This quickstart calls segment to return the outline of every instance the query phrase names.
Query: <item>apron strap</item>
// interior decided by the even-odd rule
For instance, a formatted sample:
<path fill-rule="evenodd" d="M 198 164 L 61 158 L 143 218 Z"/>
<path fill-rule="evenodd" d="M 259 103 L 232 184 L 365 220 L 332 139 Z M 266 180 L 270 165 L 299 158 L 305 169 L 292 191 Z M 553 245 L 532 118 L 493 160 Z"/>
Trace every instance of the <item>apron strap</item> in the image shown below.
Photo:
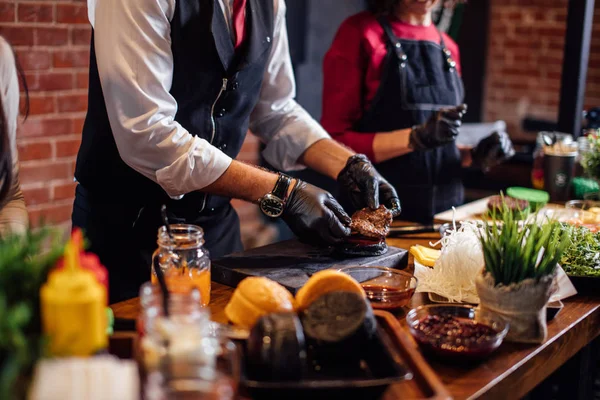
<path fill-rule="evenodd" d="M 403 49 L 400 41 L 393 32 L 393 31 L 386 17 L 381 16 L 377 18 L 387 37 L 388 42 L 394 51 L 397 57 L 401 62 L 401 67 L 405 67 L 405 63 L 407 59 L 407 56 Z"/>
<path fill-rule="evenodd" d="M 453 60 L 452 55 L 450 51 L 446 46 L 443 35 L 439 29 L 437 29 L 440 39 L 440 45 L 444 54 L 447 67 L 451 70 L 455 68 L 457 63 Z"/>

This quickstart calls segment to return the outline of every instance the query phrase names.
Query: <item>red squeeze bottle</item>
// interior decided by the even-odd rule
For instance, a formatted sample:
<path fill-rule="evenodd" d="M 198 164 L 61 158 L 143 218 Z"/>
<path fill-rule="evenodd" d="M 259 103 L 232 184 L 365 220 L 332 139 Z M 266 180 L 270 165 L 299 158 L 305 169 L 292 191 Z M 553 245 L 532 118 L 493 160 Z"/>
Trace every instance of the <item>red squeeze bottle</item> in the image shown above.
<path fill-rule="evenodd" d="M 89 252 L 84 252 L 83 247 L 83 234 L 81 229 L 77 228 L 72 231 L 71 239 L 79 252 L 79 258 L 82 269 L 89 271 L 93 274 L 98 283 L 102 284 L 108 296 L 108 270 L 101 264 L 98 256 Z M 65 266 L 64 258 L 62 258 L 57 262 L 56 269 L 61 270 Z"/>

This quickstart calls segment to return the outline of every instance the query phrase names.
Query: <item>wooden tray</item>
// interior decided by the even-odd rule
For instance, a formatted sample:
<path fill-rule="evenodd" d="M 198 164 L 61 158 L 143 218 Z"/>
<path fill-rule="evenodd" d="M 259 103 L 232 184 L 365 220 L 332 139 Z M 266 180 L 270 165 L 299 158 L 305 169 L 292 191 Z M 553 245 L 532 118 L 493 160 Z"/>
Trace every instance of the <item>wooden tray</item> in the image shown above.
<path fill-rule="evenodd" d="M 388 312 L 377 310 L 374 310 L 382 329 L 388 332 L 389 336 L 392 340 L 399 355 L 404 361 L 413 374 L 412 380 L 393 385 L 388 389 L 382 399 L 388 400 L 397 399 L 414 399 L 447 400 L 452 399 L 450 393 L 445 387 L 441 380 L 427 362 L 418 349 L 418 345 L 410 335 L 405 328 L 403 328 L 395 316 Z"/>
<path fill-rule="evenodd" d="M 395 352 L 391 355 L 399 361 L 412 374 L 412 379 L 391 384 L 382 396 L 381 400 L 406 399 L 450 400 L 452 397 L 439 378 L 418 350 L 418 346 L 407 331 L 401 325 L 394 315 L 386 311 L 374 310 L 379 324 L 379 329 L 389 340 L 387 345 Z M 132 332 L 119 332 L 110 337 L 109 344 L 109 352 L 122 358 L 135 358 L 135 342 L 138 336 Z M 362 398 L 353 396 L 344 398 Z M 339 397 L 335 394 L 331 399 Z M 308 399 L 313 400 L 313 395 Z M 240 399 L 248 399 L 246 396 Z M 334 390 L 334 394 L 339 393 Z"/>

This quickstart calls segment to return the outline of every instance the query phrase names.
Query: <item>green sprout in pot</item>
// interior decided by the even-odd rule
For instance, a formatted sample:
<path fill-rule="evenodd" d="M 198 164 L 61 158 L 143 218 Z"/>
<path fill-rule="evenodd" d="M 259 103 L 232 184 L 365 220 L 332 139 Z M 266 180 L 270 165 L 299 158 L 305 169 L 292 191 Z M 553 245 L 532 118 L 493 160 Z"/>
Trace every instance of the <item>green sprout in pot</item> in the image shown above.
<path fill-rule="evenodd" d="M 479 234 L 482 245 L 485 262 L 485 271 L 492 275 L 496 285 L 502 285 L 506 286 L 519 283 L 530 278 L 537 281 L 546 276 L 553 275 L 564 252 L 570 244 L 569 234 L 557 221 L 546 221 L 542 224 L 537 223 L 540 219 L 537 212 L 525 221 L 521 220 L 504 205 L 505 209 L 499 217 L 494 211 L 490 219 L 485 221 L 485 229 Z"/>
<path fill-rule="evenodd" d="M 595 133 L 587 136 L 587 147 L 588 147 L 586 151 L 582 151 L 580 164 L 581 164 L 584 170 L 589 177 L 600 181 L 600 129 Z"/>

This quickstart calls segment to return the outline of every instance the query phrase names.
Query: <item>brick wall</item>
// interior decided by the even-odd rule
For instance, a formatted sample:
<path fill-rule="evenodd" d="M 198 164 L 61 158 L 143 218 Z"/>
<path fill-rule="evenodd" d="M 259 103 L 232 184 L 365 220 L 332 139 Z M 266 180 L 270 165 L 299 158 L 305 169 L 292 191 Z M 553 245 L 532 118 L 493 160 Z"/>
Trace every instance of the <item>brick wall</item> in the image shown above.
<path fill-rule="evenodd" d="M 529 116 L 555 121 L 558 117 L 558 107 L 568 0 L 491 0 L 491 14 L 486 86 L 485 120 L 503 119 L 507 121 L 510 133 L 516 137 L 522 136 L 520 125 L 523 118 Z M 600 2 L 596 2 L 596 8 L 585 101 L 585 107 L 600 106 Z"/>
<path fill-rule="evenodd" d="M 45 0 L 41 1 L 21 0 L 0 0 L 0 34 L 6 37 L 15 49 L 26 76 L 30 97 L 30 116 L 20 127 L 18 134 L 18 147 L 21 164 L 21 180 L 32 223 L 37 224 L 42 217 L 48 222 L 61 226 L 67 231 L 70 227 L 70 218 L 75 186 L 73 182 L 74 164 L 80 141 L 82 128 L 87 106 L 87 97 L 90 31 L 85 0 Z M 238 202 L 236 206 L 242 219 L 246 238 L 253 238 L 260 226 L 256 207 Z M 258 141 L 251 136 L 244 145 L 240 159 L 251 162 L 257 162 Z"/>

